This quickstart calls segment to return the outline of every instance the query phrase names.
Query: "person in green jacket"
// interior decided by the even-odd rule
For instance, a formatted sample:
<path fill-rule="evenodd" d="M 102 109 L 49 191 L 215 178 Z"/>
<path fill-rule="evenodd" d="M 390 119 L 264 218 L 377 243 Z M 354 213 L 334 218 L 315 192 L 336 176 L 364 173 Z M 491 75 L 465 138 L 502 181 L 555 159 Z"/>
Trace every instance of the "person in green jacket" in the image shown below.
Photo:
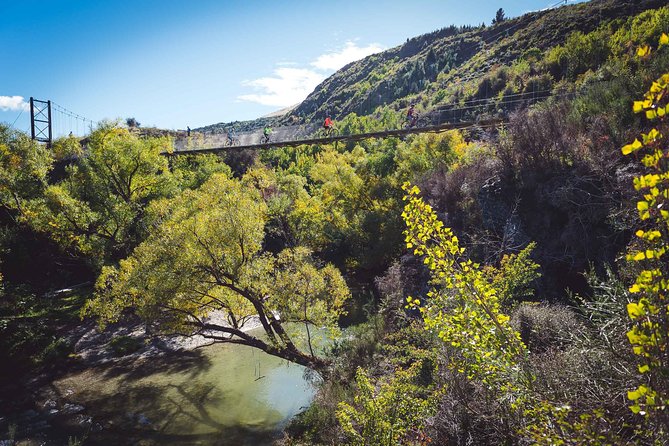
<path fill-rule="evenodd" d="M 270 127 L 267 125 L 266 125 L 263 130 L 263 138 L 261 138 L 261 143 L 269 143 L 270 141 L 270 135 L 272 131 L 271 127 Z"/>

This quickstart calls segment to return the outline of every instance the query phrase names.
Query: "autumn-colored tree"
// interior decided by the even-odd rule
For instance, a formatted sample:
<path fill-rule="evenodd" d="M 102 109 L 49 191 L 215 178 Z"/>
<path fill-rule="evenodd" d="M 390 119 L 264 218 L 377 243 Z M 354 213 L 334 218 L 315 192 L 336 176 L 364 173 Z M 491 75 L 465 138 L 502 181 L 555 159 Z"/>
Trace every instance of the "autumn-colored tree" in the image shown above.
<path fill-rule="evenodd" d="M 628 393 L 628 398 L 632 401 L 631 410 L 647 417 L 654 422 L 660 438 L 666 434 L 669 421 L 669 264 L 667 260 L 667 244 L 669 240 L 669 156 L 667 117 L 669 113 L 669 73 L 665 73 L 653 82 L 643 100 L 634 102 L 633 108 L 636 113 L 645 113 L 646 118 L 655 123 L 654 127 L 630 144 L 624 146 L 621 151 L 626 155 L 635 154 L 644 166 L 643 173 L 634 179 L 634 188 L 643 194 L 636 206 L 643 225 L 636 233 L 637 243 L 627 257 L 629 261 L 637 263 L 641 269 L 634 284 L 630 288 L 630 292 L 637 296 L 637 300 L 628 304 L 627 309 L 633 324 L 627 336 L 639 361 L 638 367 L 643 383 Z M 647 46 L 639 49 L 639 56 L 648 57 L 651 50 Z M 669 45 L 669 35 L 661 34 L 660 46 Z"/>
<path fill-rule="evenodd" d="M 161 153 L 170 148 L 167 139 L 141 139 L 116 125 L 104 125 L 90 135 L 85 152 L 68 166 L 64 178 L 46 187 L 41 195 L 23 204 L 23 220 L 36 230 L 48 234 L 63 246 L 75 249 L 99 263 L 124 257 L 143 238 L 142 217 L 144 208 L 150 200 L 173 193 L 174 187 L 167 160 Z"/>
<path fill-rule="evenodd" d="M 131 310 L 166 333 L 198 334 L 214 341 L 247 345 L 326 374 L 328 363 L 316 355 L 308 337 L 308 354 L 298 347 L 286 327 L 286 323 L 297 323 L 332 330 L 337 330 L 337 320 L 350 293 L 339 271 L 331 265 L 320 266 L 306 248 L 295 247 L 276 254 L 263 252 L 262 247 L 267 219 L 267 206 L 258 189 L 248 186 L 249 182 L 230 179 L 227 175 L 216 174 L 196 190 L 187 190 L 174 198 L 159 200 L 152 205 L 151 213 L 156 216 L 156 224 L 148 238 L 136 248 L 130 257 L 121 261 L 119 267 L 104 267 L 97 283 L 96 297 L 87 304 L 85 314 L 98 315 L 103 324 L 117 320 L 126 308 Z M 245 329 L 252 318 L 257 318 L 266 338 L 249 333 Z M 224 315 L 226 323 L 213 323 L 208 318 L 214 312 Z"/>
<path fill-rule="evenodd" d="M 408 298 L 409 305 L 419 307 L 427 329 L 434 330 L 443 341 L 454 350 L 455 354 L 449 356 L 450 366 L 459 373 L 465 374 L 468 379 L 483 383 L 494 392 L 504 393 L 512 405 L 524 397 L 523 392 L 530 384 L 533 379 L 527 365 L 527 349 L 516 330 L 511 327 L 508 316 L 500 311 L 500 292 L 489 278 L 490 272 L 486 272 L 480 265 L 463 256 L 465 249 L 460 247 L 458 237 L 439 220 L 430 205 L 424 202 L 417 187 L 406 183 L 403 187 L 407 194 L 404 198 L 407 202 L 402 215 L 406 223 L 406 245 L 416 256 L 420 256 L 431 272 L 433 287 L 427 294 L 429 300 L 422 305 L 419 299 Z"/>

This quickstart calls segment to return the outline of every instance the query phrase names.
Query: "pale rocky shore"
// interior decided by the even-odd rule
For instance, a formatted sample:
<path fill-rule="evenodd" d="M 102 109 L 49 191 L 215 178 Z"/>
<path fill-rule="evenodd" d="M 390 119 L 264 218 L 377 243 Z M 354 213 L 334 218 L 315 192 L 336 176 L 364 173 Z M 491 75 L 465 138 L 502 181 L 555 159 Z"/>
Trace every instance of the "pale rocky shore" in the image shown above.
<path fill-rule="evenodd" d="M 212 344 L 212 340 L 200 335 L 187 336 L 179 335 L 166 336 L 149 333 L 146 325 L 136 318 L 128 318 L 124 321 L 107 326 L 104 330 L 100 330 L 94 321 L 89 321 L 73 332 L 69 337 L 70 342 L 74 345 L 74 354 L 78 360 L 87 365 L 101 365 L 117 361 L 140 360 L 166 354 L 171 354 L 181 351 L 188 351 Z M 135 339 L 143 345 L 136 351 L 120 358 L 115 354 L 111 344 L 112 340 L 121 336 L 125 336 Z M 229 326 L 227 319 L 223 311 L 214 311 L 203 321 L 222 326 Z M 241 329 L 246 332 L 262 327 L 259 318 L 255 316 L 248 319 Z"/>

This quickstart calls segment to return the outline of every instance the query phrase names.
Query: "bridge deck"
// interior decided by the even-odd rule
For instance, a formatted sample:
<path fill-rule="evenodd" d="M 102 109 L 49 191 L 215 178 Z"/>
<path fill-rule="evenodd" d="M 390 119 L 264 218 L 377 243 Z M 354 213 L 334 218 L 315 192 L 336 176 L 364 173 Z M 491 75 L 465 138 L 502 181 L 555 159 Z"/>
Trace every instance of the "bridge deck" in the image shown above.
<path fill-rule="evenodd" d="M 291 147 L 309 144 L 326 144 L 341 141 L 356 141 L 369 139 L 389 137 L 420 133 L 436 133 L 450 130 L 476 126 L 484 127 L 496 125 L 505 121 L 504 119 L 490 119 L 478 121 L 467 121 L 455 123 L 447 123 L 438 125 L 422 127 L 416 127 L 358 134 L 348 135 L 338 135 L 326 137 L 285 141 L 279 141 L 262 144 L 243 145 L 195 149 L 181 150 L 162 153 L 165 155 L 173 156 L 190 154 L 209 153 L 214 153 L 224 151 L 251 149 L 256 150 L 266 148 Z"/>

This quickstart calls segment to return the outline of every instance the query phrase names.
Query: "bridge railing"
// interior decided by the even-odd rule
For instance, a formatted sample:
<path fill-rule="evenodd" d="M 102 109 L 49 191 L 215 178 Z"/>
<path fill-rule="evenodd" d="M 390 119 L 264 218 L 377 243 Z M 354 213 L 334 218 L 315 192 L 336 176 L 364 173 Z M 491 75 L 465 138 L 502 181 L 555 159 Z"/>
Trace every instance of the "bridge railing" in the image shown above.
<path fill-rule="evenodd" d="M 463 103 L 442 105 L 420 116 L 414 127 L 418 128 L 465 122 L 473 122 L 493 118 L 506 118 L 514 111 L 525 108 L 551 97 L 573 97 L 575 92 L 564 90 L 546 90 L 544 91 L 531 91 L 492 97 L 471 100 Z M 234 142 L 231 146 L 226 133 L 204 133 L 192 131 L 190 137 L 185 133 L 174 138 L 174 151 L 184 151 L 242 146 L 262 145 L 263 129 L 258 129 L 253 131 L 243 132 L 237 132 L 234 136 Z M 273 128 L 270 137 L 271 142 L 286 142 L 303 141 L 315 138 L 322 125 L 321 121 L 303 124 L 277 127 Z M 400 120 L 396 128 L 388 128 L 383 130 L 397 130 L 407 126 L 407 120 Z"/>
<path fill-rule="evenodd" d="M 175 151 L 185 151 L 199 149 L 217 148 L 230 146 L 227 133 L 209 133 L 191 132 L 190 137 L 185 134 L 177 136 L 173 141 Z M 307 139 L 315 134 L 319 129 L 321 125 L 314 123 L 287 126 L 273 127 L 270 136 L 271 141 L 289 142 Z M 234 144 L 230 147 L 237 146 L 245 146 L 261 144 L 263 133 L 262 128 L 257 130 L 246 132 L 236 132 L 234 136 Z"/>

